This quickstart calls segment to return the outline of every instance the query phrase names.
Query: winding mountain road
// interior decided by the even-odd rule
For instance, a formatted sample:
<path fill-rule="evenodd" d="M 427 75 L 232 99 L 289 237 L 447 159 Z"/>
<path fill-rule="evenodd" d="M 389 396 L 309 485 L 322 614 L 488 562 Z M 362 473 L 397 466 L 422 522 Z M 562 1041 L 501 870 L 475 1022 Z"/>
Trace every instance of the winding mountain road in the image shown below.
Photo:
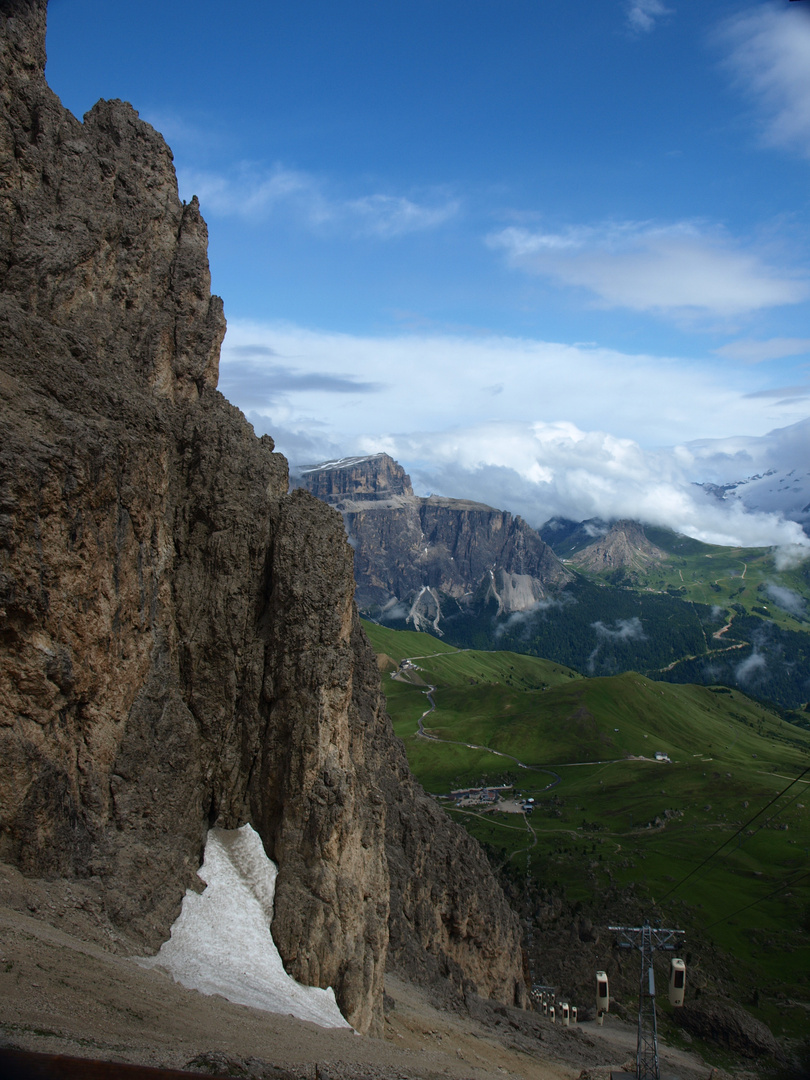
<path fill-rule="evenodd" d="M 419 718 L 417 736 L 430 741 L 460 746 L 470 749 L 486 752 L 512 761 L 519 767 L 526 770 L 548 775 L 553 778 L 541 791 L 549 790 L 561 782 L 561 776 L 550 768 L 526 764 L 512 755 L 494 749 L 484 745 L 470 743 L 465 741 L 444 739 L 425 730 L 424 723 L 425 718 L 435 711 L 436 705 L 433 695 L 437 687 L 430 684 L 424 684 L 426 688 L 422 691 L 426 696 L 430 707 L 423 712 Z M 399 672 L 393 673 L 395 678 L 401 673 L 403 664 L 411 665 L 415 669 L 414 660 L 431 658 L 427 656 L 408 657 L 401 662 Z M 446 653 L 431 655 L 447 655 Z M 460 652 L 469 650 L 457 650 Z"/>

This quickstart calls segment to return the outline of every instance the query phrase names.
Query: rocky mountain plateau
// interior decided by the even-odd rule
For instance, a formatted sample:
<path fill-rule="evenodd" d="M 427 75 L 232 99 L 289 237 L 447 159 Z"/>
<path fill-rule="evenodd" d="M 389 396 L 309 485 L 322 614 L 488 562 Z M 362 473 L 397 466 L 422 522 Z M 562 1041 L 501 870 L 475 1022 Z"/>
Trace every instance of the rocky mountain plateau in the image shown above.
<path fill-rule="evenodd" d="M 416 497 L 409 478 L 400 465 L 385 453 L 372 456 L 349 458 L 300 469 L 293 481 L 341 512 L 354 556 L 358 604 L 361 610 L 390 620 L 398 616 L 416 629 L 442 633 L 442 624 L 449 616 L 480 609 L 492 603 L 500 616 L 525 611 L 563 588 L 573 577 L 535 530 L 520 518 L 477 502 L 436 496 Z"/>

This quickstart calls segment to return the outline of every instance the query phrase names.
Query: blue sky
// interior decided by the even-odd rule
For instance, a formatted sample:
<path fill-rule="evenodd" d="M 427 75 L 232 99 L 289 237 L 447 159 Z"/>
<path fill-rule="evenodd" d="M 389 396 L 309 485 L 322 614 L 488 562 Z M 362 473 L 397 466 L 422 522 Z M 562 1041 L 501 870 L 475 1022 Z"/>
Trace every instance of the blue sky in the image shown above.
<path fill-rule="evenodd" d="M 47 75 L 65 105 L 80 117 L 100 97 L 123 97 L 163 133 L 174 152 L 182 197 L 198 194 L 209 229 L 213 289 L 224 297 L 228 325 L 219 386 L 296 463 L 386 448 L 411 470 L 418 487 L 507 506 L 537 523 L 554 513 L 646 516 L 712 539 L 787 542 L 797 537 L 771 514 L 730 517 L 696 498 L 689 481 L 742 479 L 763 465 L 789 466 L 810 407 L 810 1 L 666 0 L 435 0 L 272 3 L 165 0 L 113 5 L 97 0 L 50 0 Z"/>

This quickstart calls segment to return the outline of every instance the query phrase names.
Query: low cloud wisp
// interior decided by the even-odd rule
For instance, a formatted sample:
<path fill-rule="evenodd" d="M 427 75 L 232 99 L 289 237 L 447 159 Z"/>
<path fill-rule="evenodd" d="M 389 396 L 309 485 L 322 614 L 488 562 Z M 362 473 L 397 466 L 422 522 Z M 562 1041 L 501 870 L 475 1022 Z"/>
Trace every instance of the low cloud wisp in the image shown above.
<path fill-rule="evenodd" d="M 596 646 L 588 657 L 587 668 L 589 674 L 593 674 L 596 666 L 596 661 L 603 646 L 608 643 L 623 643 L 646 640 L 646 635 L 643 630 L 643 626 L 639 617 L 635 616 L 629 619 L 620 619 L 615 621 L 615 629 L 609 627 L 603 621 L 599 620 L 591 624 L 596 634 L 597 640 Z"/>
<path fill-rule="evenodd" d="M 796 618 L 802 620 L 807 617 L 807 603 L 801 595 L 790 589 L 772 582 L 765 584 L 765 591 L 769 599 L 777 606 Z"/>
<path fill-rule="evenodd" d="M 629 0 L 626 4 L 626 15 L 628 24 L 631 30 L 637 33 L 643 34 L 651 32 L 654 28 L 657 20 L 672 13 L 672 9 L 667 8 L 661 0 Z"/>
<path fill-rule="evenodd" d="M 774 4 L 750 8 L 723 22 L 716 36 L 717 43 L 726 53 L 725 65 L 756 109 L 763 144 L 788 148 L 810 158 L 810 14 L 803 6 L 785 5 L 786 11 Z"/>
<path fill-rule="evenodd" d="M 243 162 L 227 173 L 186 170 L 179 170 L 178 179 L 181 192 L 188 197 L 196 193 L 208 216 L 239 217 L 255 220 L 267 218 L 278 212 L 295 218 L 312 230 L 329 229 L 372 236 L 384 240 L 437 228 L 459 213 L 460 203 L 443 192 L 435 192 L 423 201 L 401 195 L 377 192 L 353 197 L 346 197 L 333 191 L 326 181 L 312 174 L 276 164 L 269 168 Z"/>

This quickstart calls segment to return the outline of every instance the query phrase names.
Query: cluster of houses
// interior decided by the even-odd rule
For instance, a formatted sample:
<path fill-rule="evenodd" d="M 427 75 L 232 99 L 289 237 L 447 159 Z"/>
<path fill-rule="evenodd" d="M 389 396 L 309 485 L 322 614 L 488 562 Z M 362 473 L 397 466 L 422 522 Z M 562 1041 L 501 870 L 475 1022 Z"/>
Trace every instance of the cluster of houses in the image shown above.
<path fill-rule="evenodd" d="M 451 796 L 456 806 L 487 806 L 496 804 L 502 796 L 504 791 L 511 790 L 511 786 L 506 785 L 502 787 L 469 788 L 451 791 Z"/>
<path fill-rule="evenodd" d="M 466 807 L 481 806 L 493 808 L 503 799 L 506 793 L 513 791 L 513 785 L 505 785 L 501 786 L 459 789 L 451 791 L 450 795 L 456 807 Z M 527 814 L 532 814 L 535 807 L 535 798 L 522 799 L 518 796 L 516 800 L 521 810 Z M 516 808 L 512 805 L 506 808 L 514 812 Z"/>

